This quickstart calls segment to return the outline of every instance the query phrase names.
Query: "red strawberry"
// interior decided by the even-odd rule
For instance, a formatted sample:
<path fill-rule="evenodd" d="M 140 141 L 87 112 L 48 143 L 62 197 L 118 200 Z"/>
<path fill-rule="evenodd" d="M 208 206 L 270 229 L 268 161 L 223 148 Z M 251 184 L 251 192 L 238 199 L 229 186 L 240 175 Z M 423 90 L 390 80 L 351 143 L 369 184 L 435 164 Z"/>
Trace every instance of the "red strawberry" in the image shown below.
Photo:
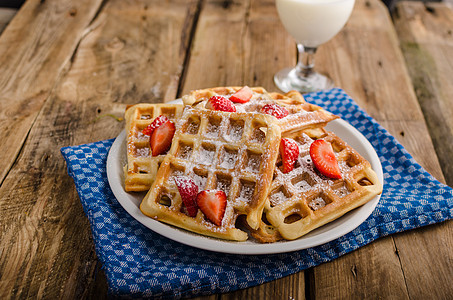
<path fill-rule="evenodd" d="M 236 110 L 235 106 L 234 106 L 233 102 L 223 96 L 217 95 L 216 96 L 212 96 L 208 101 L 205 107 L 212 110 L 216 110 L 228 112 L 235 112 Z"/>
<path fill-rule="evenodd" d="M 189 216 L 194 217 L 197 215 L 198 208 L 196 200 L 198 193 L 198 187 L 192 179 L 186 176 L 178 176 L 174 178 L 174 180 L 177 186 L 179 193 L 184 204 L 187 210 Z"/>
<path fill-rule="evenodd" d="M 167 121 L 155 129 L 152 134 L 150 140 L 150 144 L 152 152 L 152 156 L 156 156 L 164 153 L 169 150 L 172 143 L 172 139 L 174 135 L 175 131 L 175 126 L 173 122 Z"/>
<path fill-rule="evenodd" d="M 280 146 L 279 148 L 282 160 L 283 166 L 282 164 L 283 169 L 282 171 L 283 173 L 287 173 L 293 170 L 295 162 L 297 159 L 299 155 L 299 147 L 297 143 L 292 139 L 288 138 L 282 138 L 281 141 Z"/>
<path fill-rule="evenodd" d="M 197 197 L 197 205 L 208 219 L 217 226 L 221 226 L 222 220 L 224 216 L 227 202 L 226 195 L 223 191 L 219 190 L 204 190 L 199 193 Z"/>
<path fill-rule="evenodd" d="M 252 97 L 253 95 L 253 91 L 247 86 L 245 86 L 239 90 L 232 95 L 231 95 L 229 99 L 233 102 L 238 103 L 245 103 L 249 101 Z"/>
<path fill-rule="evenodd" d="M 155 118 L 153 122 L 145 128 L 144 128 L 142 132 L 146 135 L 151 136 L 154 130 L 155 129 L 169 120 L 168 119 L 166 116 L 162 115 L 161 115 L 156 118 Z"/>
<path fill-rule="evenodd" d="M 313 142 L 310 147 L 310 155 L 313 162 L 318 171 L 324 175 L 330 178 L 335 179 L 339 179 L 342 177 L 340 169 L 331 144 L 321 139 L 320 139 Z"/>
<path fill-rule="evenodd" d="M 271 115 L 279 119 L 286 117 L 289 113 L 287 109 L 277 104 L 266 104 L 266 105 L 262 107 L 261 112 L 267 114 Z"/>

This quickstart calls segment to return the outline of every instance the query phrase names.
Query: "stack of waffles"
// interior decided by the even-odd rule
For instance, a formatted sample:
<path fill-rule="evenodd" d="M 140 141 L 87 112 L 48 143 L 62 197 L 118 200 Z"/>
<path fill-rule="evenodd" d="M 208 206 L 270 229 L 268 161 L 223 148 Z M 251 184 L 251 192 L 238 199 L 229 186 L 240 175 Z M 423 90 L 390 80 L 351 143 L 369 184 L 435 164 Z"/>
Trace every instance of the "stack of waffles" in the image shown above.
<path fill-rule="evenodd" d="M 139 208 L 144 214 L 159 221 L 203 235 L 227 240 L 244 241 L 251 237 L 262 243 L 296 239 L 362 205 L 380 193 L 383 188 L 370 164 L 362 156 L 333 133 L 325 130 L 324 125 L 338 117 L 317 106 L 307 103 L 299 92 L 292 91 L 286 94 L 269 93 L 262 88 L 234 87 L 220 87 L 194 91 L 182 97 L 183 104 L 138 104 L 128 108 L 125 115 L 127 138 L 127 165 L 125 169 L 125 189 L 132 192 L 148 191 Z M 329 146 L 337 167 L 337 173 L 333 176 L 325 171 L 313 155 L 313 150 L 320 140 Z M 164 151 L 155 153 L 156 143 L 164 141 L 169 145 Z M 291 147 L 285 149 L 288 142 Z"/>

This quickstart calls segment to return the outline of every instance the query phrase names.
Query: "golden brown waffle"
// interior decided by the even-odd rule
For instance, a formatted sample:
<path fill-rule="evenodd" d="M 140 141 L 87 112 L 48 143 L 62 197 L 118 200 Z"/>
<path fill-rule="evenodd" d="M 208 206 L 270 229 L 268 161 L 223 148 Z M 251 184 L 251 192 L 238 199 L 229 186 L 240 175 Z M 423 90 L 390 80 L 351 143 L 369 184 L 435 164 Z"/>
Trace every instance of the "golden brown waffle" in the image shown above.
<path fill-rule="evenodd" d="M 366 203 L 382 191 L 382 186 L 368 162 L 353 149 L 332 132 L 327 132 L 322 129 L 316 129 L 295 134 L 291 137 L 299 144 L 300 154 L 293 171 L 283 174 L 279 168 L 275 168 L 274 177 L 265 209 L 265 216 L 258 230 L 252 230 L 252 235 L 261 242 L 274 242 L 280 239 L 294 240 L 321 226 L 338 218 L 350 211 Z M 342 178 L 337 180 L 330 179 L 319 173 L 314 167 L 310 157 L 309 150 L 311 143 L 319 137 L 331 143 L 340 166 Z M 277 162 L 277 166 L 281 163 Z"/>
<path fill-rule="evenodd" d="M 156 180 L 142 202 L 140 208 L 145 215 L 178 227 L 204 235 L 225 239 L 242 241 L 247 239 L 247 233 L 235 227 L 238 215 L 245 215 L 248 225 L 253 228 L 257 228 L 260 222 L 264 205 L 267 197 L 278 153 L 280 138 L 280 130 L 273 117 L 264 114 L 232 113 L 208 110 L 200 110 L 186 107 L 182 116 L 177 124 L 172 146 L 159 169 Z M 217 226 L 207 220 L 200 209 L 194 218 L 187 215 L 173 178 L 184 174 L 195 181 L 200 190 L 219 189 L 224 191 L 227 196 L 227 207 L 221 226 Z"/>
<path fill-rule="evenodd" d="M 160 115 L 164 115 L 169 119 L 173 121 L 181 116 L 183 108 L 182 104 L 137 104 L 127 108 L 125 115 L 126 125 L 127 161 L 125 168 L 125 191 L 148 191 L 156 176 L 158 167 L 163 160 L 165 155 L 152 156 L 150 151 L 149 136 L 142 134 L 143 129 L 153 122 L 154 119 Z"/>
<path fill-rule="evenodd" d="M 233 103 L 236 107 L 237 112 L 260 112 L 262 107 L 267 104 L 271 104 L 275 103 L 286 108 L 289 112 L 289 115 L 277 121 L 281 129 L 282 135 L 286 135 L 289 133 L 311 128 L 323 127 L 329 122 L 337 118 L 339 118 L 318 106 L 306 102 L 301 94 L 296 91 L 291 91 L 285 94 L 273 93 L 268 93 L 263 87 L 252 87 L 253 95 L 251 100 L 245 103 Z M 209 98 L 215 95 L 221 95 L 227 98 L 243 87 L 218 87 L 214 88 L 195 90 L 182 97 L 184 104 L 190 106 L 204 109 L 205 105 Z"/>

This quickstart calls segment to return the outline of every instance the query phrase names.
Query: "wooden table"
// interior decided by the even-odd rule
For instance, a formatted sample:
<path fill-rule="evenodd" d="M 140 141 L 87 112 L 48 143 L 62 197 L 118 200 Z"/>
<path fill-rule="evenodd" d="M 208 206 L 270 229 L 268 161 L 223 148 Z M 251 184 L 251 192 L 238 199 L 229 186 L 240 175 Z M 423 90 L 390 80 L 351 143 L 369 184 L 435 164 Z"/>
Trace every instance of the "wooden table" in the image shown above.
<path fill-rule="evenodd" d="M 93 142 L 117 136 L 124 126 L 120 119 L 128 103 L 169 101 L 195 88 L 231 85 L 261 86 L 276 92 L 272 77 L 279 68 L 295 64 L 296 54 L 294 42 L 281 25 L 272 0 L 223 1 L 95 0 L 27 0 L 0 37 L 0 223 L 0 298 L 66 298 L 106 298 L 107 281 L 96 256 L 88 223 L 59 149 L 64 146 Z M 423 167 L 441 181 L 453 186 L 453 104 L 453 10 L 445 4 L 398 3 L 392 19 L 384 5 L 377 0 L 357 0 L 352 16 L 343 31 L 318 50 L 317 69 L 327 74 L 363 108 L 398 139 Z M 447 299 L 453 296 L 453 222 L 439 224 L 383 238 L 329 263 L 257 287 L 205 298 L 330 299 L 338 298 Z"/>

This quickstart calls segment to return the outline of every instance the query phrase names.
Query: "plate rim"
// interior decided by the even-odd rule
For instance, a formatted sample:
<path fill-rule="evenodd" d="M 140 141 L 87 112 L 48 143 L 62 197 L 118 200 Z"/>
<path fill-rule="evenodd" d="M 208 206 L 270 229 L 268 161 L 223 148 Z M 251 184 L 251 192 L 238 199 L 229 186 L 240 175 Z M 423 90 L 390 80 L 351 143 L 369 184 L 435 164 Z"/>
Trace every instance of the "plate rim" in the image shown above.
<path fill-rule="evenodd" d="M 144 215 L 134 201 L 139 201 L 134 195 L 142 195 L 146 193 L 134 194 L 125 192 L 124 183 L 123 166 L 118 166 L 121 162 L 121 148 L 125 149 L 126 133 L 124 129 L 114 141 L 108 153 L 106 166 L 108 181 L 114 196 L 127 213 L 147 228 L 163 236 L 186 245 L 205 250 L 230 254 L 259 255 L 285 253 L 315 247 L 329 242 L 347 234 L 362 224 L 372 213 L 380 200 L 381 195 L 376 196 L 364 205 L 353 210 L 339 218 L 295 240 L 263 244 L 262 243 L 246 241 L 242 242 L 223 240 L 201 235 L 160 222 Z M 382 184 L 384 183 L 382 166 L 379 157 L 369 141 L 354 127 L 343 119 L 339 118 L 330 122 L 327 127 L 341 127 L 351 135 L 350 139 L 356 138 L 364 148 L 365 153 L 356 150 L 369 161 Z M 332 233 L 328 234 L 331 229 L 316 235 L 316 231 L 336 223 L 340 224 Z M 350 215 L 344 223 L 346 215 Z M 336 130 L 329 129 L 337 134 Z"/>

